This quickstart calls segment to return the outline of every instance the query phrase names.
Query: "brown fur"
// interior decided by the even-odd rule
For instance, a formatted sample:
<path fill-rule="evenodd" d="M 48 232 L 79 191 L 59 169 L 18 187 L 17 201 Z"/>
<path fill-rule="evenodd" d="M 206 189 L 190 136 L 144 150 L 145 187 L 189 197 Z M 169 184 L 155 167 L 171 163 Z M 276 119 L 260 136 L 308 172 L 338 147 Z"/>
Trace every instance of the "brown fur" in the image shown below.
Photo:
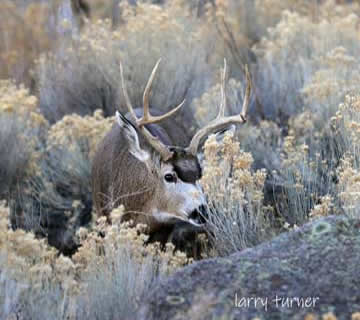
<path fill-rule="evenodd" d="M 108 215 L 113 208 L 123 204 L 127 213 L 140 213 L 144 211 L 146 203 L 154 196 L 156 189 L 156 173 L 154 172 L 154 176 L 150 176 L 146 168 L 145 164 L 137 160 L 127 151 L 126 142 L 118 125 L 115 123 L 112 129 L 99 146 L 93 161 L 92 184 L 93 182 L 93 197 L 96 210 L 98 215 Z M 136 214 L 137 222 L 141 222 L 145 217 L 141 214 Z M 123 174 L 125 169 L 129 174 Z M 133 178 L 136 174 L 136 179 Z"/>
<path fill-rule="evenodd" d="M 136 224 L 143 223 L 149 227 L 150 241 L 159 241 L 163 244 L 173 238 L 175 243 L 182 243 L 178 236 L 187 235 L 186 230 L 187 223 L 179 222 L 171 225 L 157 221 L 151 214 L 151 208 L 155 207 L 160 211 L 173 212 L 171 205 L 175 207 L 179 204 L 175 201 L 182 201 L 186 199 L 170 199 L 161 191 L 163 187 L 163 178 L 160 171 L 161 165 L 164 165 L 155 151 L 151 151 L 150 170 L 145 163 L 134 157 L 129 151 L 128 142 L 121 127 L 116 122 L 110 131 L 99 145 L 95 156 L 93 160 L 92 175 L 93 202 L 98 216 L 104 215 L 108 217 L 112 209 L 122 204 L 125 208 L 124 220 L 133 220 Z M 182 180 L 192 184 L 201 177 L 201 170 L 197 158 L 185 152 L 181 147 L 171 148 L 175 155 L 169 162 Z M 172 140 L 162 126 L 155 124 L 147 128 L 164 143 L 172 145 Z M 185 131 L 178 128 L 176 123 L 173 123 L 172 128 L 168 131 L 173 132 L 177 130 L 183 132 L 176 137 L 186 146 L 187 140 Z M 138 132 L 141 149 L 151 150 L 147 144 Z M 181 227 L 177 233 L 177 224 Z"/>
<path fill-rule="evenodd" d="M 108 216 L 112 209 L 119 206 L 120 204 L 124 205 L 127 219 L 131 219 L 138 223 L 145 223 L 150 227 L 151 231 L 155 231 L 162 226 L 151 217 L 151 207 L 155 202 L 159 209 L 169 210 L 169 205 L 176 205 L 173 199 L 168 199 L 160 192 L 162 177 L 159 176 L 160 160 L 156 153 L 152 151 L 152 156 L 151 163 L 156 165 L 149 170 L 144 163 L 140 161 L 129 153 L 127 142 L 119 125 L 115 123 L 110 131 L 99 145 L 95 156 L 93 160 L 92 176 L 93 201 L 98 215 L 103 215 Z M 187 174 L 181 172 L 181 164 L 186 164 L 183 169 L 188 170 L 193 169 L 193 175 L 197 178 L 192 181 L 193 183 L 198 177 L 197 169 L 197 159 L 190 156 L 188 160 L 181 160 L 178 156 L 171 160 L 172 163 L 177 170 L 179 176 Z M 152 125 L 152 131 L 162 133 L 161 127 L 157 125 Z M 149 149 L 145 141 L 143 141 L 139 135 L 142 148 Z"/>

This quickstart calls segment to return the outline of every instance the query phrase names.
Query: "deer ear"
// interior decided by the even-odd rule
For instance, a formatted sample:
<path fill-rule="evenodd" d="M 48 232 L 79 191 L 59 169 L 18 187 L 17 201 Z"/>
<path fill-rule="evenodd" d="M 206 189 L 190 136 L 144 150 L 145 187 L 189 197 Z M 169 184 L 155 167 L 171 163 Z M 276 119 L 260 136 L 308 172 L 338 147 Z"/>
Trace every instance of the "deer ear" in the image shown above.
<path fill-rule="evenodd" d="M 131 122 L 119 112 L 117 110 L 116 112 L 116 121 L 124 133 L 124 137 L 126 138 L 129 148 L 129 152 L 136 158 L 140 161 L 145 162 L 150 158 L 150 153 L 140 147 L 139 139 L 137 131 Z"/>

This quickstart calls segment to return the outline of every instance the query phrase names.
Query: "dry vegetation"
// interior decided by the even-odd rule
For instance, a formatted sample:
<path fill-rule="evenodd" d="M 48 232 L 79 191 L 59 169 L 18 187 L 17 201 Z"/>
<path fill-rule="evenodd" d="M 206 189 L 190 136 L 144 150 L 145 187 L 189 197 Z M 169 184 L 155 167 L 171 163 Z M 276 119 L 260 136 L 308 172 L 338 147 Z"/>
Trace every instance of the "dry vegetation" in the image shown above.
<path fill-rule="evenodd" d="M 186 98 L 186 104 L 178 117 L 190 131 L 213 118 L 219 105 L 220 67 L 225 56 L 231 69 L 227 89 L 229 113 L 236 113 L 243 100 L 244 65 L 249 64 L 254 86 L 249 123 L 236 131 L 210 136 L 204 146 L 202 160 L 205 172 L 201 181 L 209 202 L 209 248 L 204 255 L 223 256 L 256 244 L 313 219 L 331 214 L 345 214 L 359 217 L 360 191 L 360 67 L 358 54 L 360 47 L 360 5 L 355 2 L 337 4 L 335 0 L 320 1 L 240 0 L 193 1 L 189 0 L 160 1 L 161 5 L 138 0 L 135 6 L 125 1 L 93 0 L 93 17 L 79 32 L 75 18 L 66 14 L 66 2 L 27 1 L 0 1 L 0 160 L 0 283 L 0 318 L 4 319 L 18 313 L 28 319 L 68 319 L 114 319 L 121 313 L 124 319 L 130 319 L 143 294 L 153 281 L 192 261 L 169 245 L 164 252 L 155 244 L 145 246 L 147 237 L 143 227 L 120 223 L 122 208 L 114 210 L 111 227 L 102 219 L 92 218 L 90 175 L 91 159 L 97 144 L 111 126 L 116 108 L 126 111 L 120 87 L 119 61 L 123 61 L 131 101 L 139 105 L 148 74 L 159 57 L 163 58 L 150 103 L 161 110 L 167 110 Z M 69 254 L 76 252 L 71 258 L 60 255 L 54 246 Z"/>

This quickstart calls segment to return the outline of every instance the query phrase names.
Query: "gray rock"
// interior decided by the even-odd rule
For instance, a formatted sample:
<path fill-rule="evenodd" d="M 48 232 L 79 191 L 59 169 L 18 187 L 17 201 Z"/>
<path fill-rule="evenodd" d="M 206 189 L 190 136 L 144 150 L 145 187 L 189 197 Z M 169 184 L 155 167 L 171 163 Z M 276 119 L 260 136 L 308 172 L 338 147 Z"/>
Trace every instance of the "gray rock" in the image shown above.
<path fill-rule="evenodd" d="M 257 317 L 264 319 L 303 319 L 306 314 L 311 313 L 321 315 L 331 311 L 340 319 L 350 319 L 352 313 L 360 311 L 360 220 L 332 216 L 311 222 L 296 230 L 281 235 L 269 242 L 234 254 L 226 258 L 217 258 L 197 262 L 177 272 L 169 278 L 156 284 L 149 292 L 138 312 L 137 319 L 151 320 L 172 319 L 250 319 Z M 276 302 L 276 298 L 283 299 Z M 295 297 L 302 298 L 296 301 Z M 249 298 L 258 298 L 256 301 Z"/>

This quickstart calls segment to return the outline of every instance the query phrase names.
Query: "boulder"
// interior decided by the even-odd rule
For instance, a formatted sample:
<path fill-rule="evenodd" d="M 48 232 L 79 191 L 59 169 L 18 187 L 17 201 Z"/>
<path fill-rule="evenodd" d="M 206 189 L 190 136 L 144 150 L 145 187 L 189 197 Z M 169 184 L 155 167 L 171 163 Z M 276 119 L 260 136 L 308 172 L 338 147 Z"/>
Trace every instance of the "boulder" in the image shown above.
<path fill-rule="evenodd" d="M 319 316 L 331 312 L 339 319 L 351 319 L 351 314 L 360 311 L 360 220 L 339 216 L 331 216 L 313 221 L 297 229 L 280 235 L 270 241 L 234 254 L 226 258 L 215 258 L 197 262 L 178 271 L 168 278 L 156 283 L 142 302 L 137 314 L 137 319 L 151 320 L 186 319 L 253 319 L 257 317 L 261 319 L 301 319 L 310 314 Z"/>

